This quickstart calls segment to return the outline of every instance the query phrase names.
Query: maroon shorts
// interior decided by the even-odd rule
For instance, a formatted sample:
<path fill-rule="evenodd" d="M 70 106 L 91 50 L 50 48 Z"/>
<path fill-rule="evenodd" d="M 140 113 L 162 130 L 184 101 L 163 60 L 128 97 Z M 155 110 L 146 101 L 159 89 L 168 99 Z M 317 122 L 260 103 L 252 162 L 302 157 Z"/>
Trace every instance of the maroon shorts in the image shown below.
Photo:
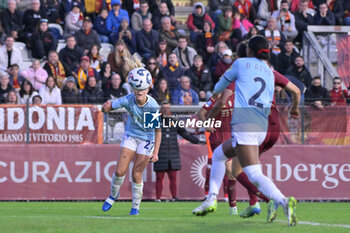
<path fill-rule="evenodd" d="M 272 107 L 271 110 L 271 112 L 268 118 L 268 129 L 266 137 L 264 141 L 259 147 L 259 155 L 260 155 L 265 152 L 272 148 L 277 141 L 279 137 L 280 133 L 280 129 L 279 118 L 278 110 L 274 107 Z"/>

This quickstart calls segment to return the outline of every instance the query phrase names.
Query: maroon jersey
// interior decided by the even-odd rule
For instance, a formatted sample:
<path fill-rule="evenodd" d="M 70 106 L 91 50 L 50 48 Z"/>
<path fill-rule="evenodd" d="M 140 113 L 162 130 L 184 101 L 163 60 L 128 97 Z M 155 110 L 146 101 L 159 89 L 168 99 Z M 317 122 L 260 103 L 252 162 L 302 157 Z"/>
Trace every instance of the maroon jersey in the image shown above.
<path fill-rule="evenodd" d="M 230 124 L 232 119 L 232 115 L 234 103 L 234 94 L 232 94 L 227 101 L 220 112 L 215 118 L 215 120 L 219 120 L 222 122 L 220 128 L 216 128 L 216 129 L 217 130 L 210 134 L 209 140 L 211 145 L 219 145 L 225 141 L 231 138 L 231 129 Z M 211 98 L 207 101 L 207 102 L 202 108 L 204 109 L 208 112 L 212 109 L 216 101 L 215 99 Z M 213 147 L 212 150 L 214 150 Z"/>
<path fill-rule="evenodd" d="M 261 154 L 273 147 L 273 146 L 277 141 L 279 137 L 280 133 L 279 115 L 276 106 L 275 102 L 275 98 L 274 96 L 273 101 L 271 107 L 271 111 L 269 116 L 268 119 L 268 129 L 267 134 L 264 141 L 263 142 L 259 147 L 259 154 Z M 283 88 L 285 88 L 289 81 L 289 80 L 278 72 L 277 71 L 273 71 L 275 79 L 275 86 L 279 86 Z"/>

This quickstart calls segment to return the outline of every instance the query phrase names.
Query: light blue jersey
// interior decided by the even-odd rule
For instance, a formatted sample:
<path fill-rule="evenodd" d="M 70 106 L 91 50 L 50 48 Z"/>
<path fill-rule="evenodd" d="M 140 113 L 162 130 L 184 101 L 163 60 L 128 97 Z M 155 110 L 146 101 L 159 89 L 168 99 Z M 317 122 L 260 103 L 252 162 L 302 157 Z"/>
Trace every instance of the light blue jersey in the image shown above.
<path fill-rule="evenodd" d="M 126 134 L 132 137 L 147 141 L 148 140 L 154 142 L 155 140 L 155 129 L 149 128 L 144 128 L 144 112 L 148 112 L 153 113 L 157 112 L 159 110 L 159 106 L 157 102 L 151 96 L 147 95 L 147 102 L 143 106 L 139 106 L 136 101 L 134 94 L 129 94 L 129 95 L 122 97 L 115 101 L 112 101 L 112 109 L 116 109 L 124 107 L 129 113 L 129 117 L 128 117 L 125 130 Z"/>
<path fill-rule="evenodd" d="M 231 82 L 235 81 L 235 98 L 233 115 L 231 124 L 251 123 L 260 127 L 263 131 L 267 132 L 268 122 L 268 116 L 270 112 L 270 109 L 274 94 L 274 76 L 272 71 L 265 62 L 256 58 L 250 58 L 243 58 L 237 59 L 234 63 L 223 75 L 219 82 L 215 85 L 214 94 L 221 93 Z"/>

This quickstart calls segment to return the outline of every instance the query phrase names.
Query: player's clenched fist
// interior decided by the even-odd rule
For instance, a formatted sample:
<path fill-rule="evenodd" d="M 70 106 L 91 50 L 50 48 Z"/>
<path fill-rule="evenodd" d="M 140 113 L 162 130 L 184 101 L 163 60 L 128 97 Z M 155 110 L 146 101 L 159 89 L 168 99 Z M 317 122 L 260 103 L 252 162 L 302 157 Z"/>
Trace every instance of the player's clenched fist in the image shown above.
<path fill-rule="evenodd" d="M 106 113 L 111 111 L 112 109 L 112 105 L 110 100 L 106 101 L 102 106 L 102 112 L 106 112 Z"/>

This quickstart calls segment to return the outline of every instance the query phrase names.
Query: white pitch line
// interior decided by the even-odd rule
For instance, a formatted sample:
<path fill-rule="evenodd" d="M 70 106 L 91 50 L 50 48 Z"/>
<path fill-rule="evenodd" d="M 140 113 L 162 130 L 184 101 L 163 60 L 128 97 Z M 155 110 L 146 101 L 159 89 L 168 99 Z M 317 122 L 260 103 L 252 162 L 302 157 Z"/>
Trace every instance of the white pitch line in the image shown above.
<path fill-rule="evenodd" d="M 350 228 L 350 225 L 340 224 L 333 224 L 321 223 L 315 222 L 301 221 L 297 221 L 297 225 L 299 224 L 306 225 L 317 226 L 334 227 L 346 228 Z M 275 222 L 280 222 L 287 223 L 287 221 L 279 220 L 275 220 Z"/>

